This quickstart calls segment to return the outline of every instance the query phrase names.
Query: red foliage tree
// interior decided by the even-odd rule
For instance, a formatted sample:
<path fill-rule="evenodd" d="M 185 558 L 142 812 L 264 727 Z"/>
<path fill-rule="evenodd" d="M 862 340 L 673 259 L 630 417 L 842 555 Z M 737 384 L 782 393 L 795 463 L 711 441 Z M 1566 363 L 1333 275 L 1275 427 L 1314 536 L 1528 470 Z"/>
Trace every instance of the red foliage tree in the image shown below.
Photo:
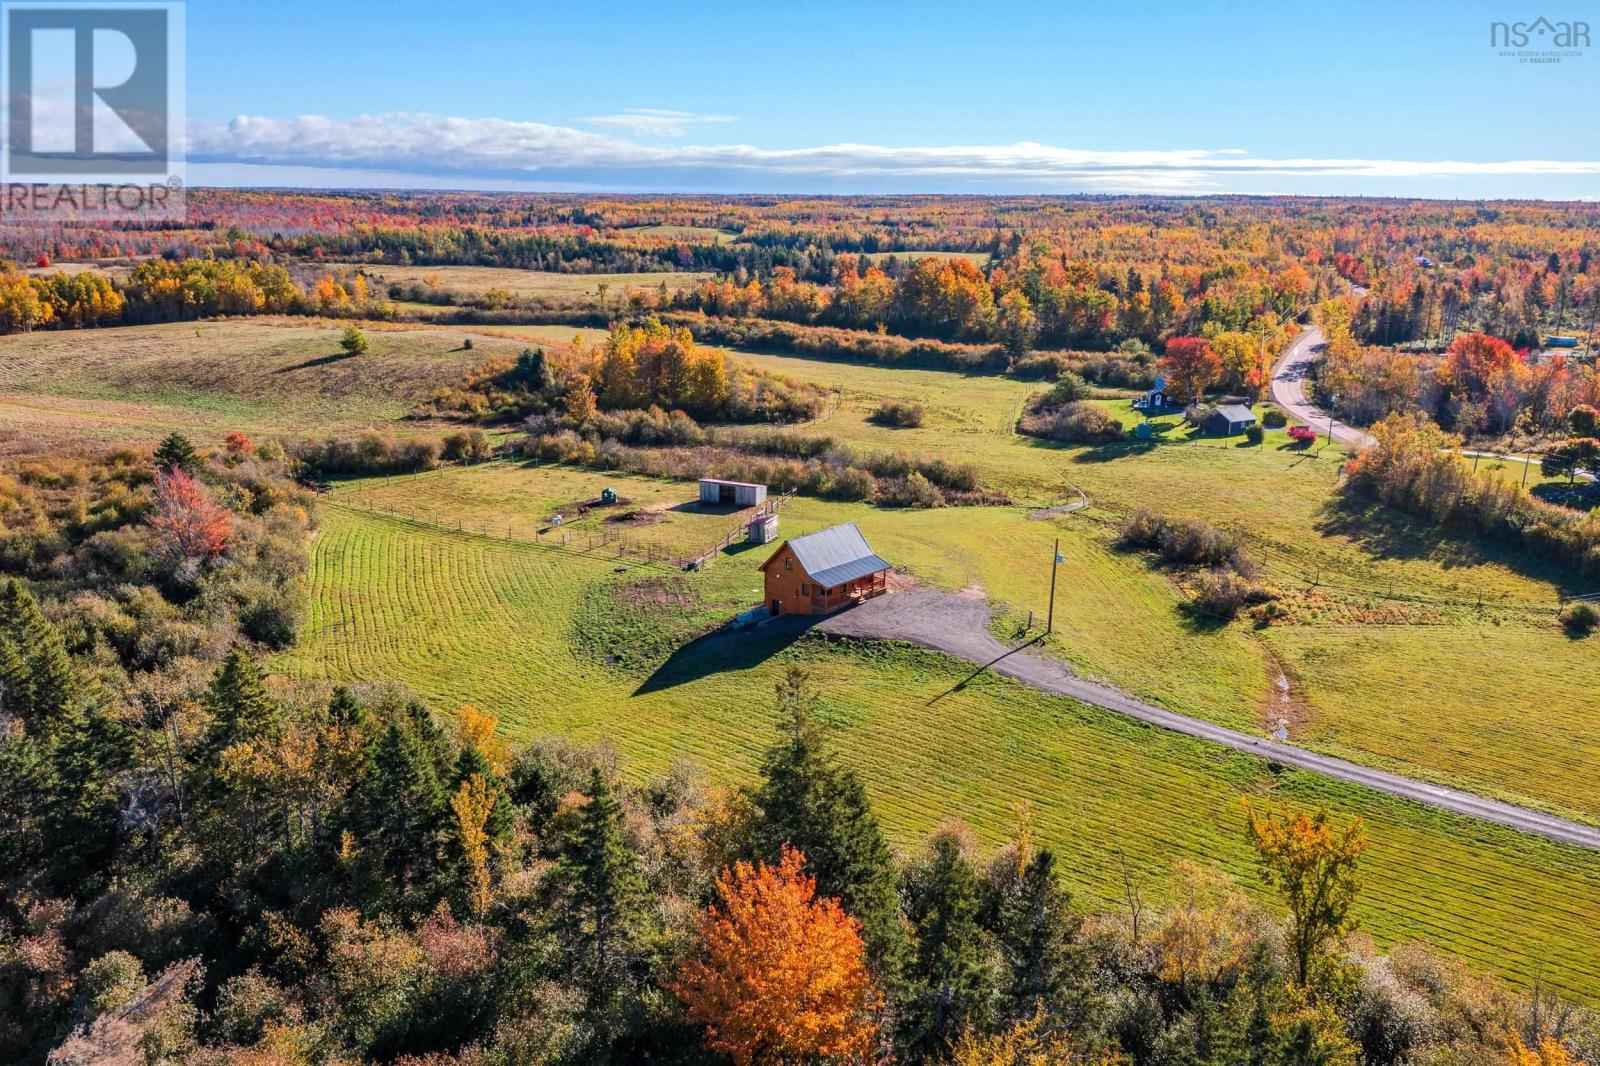
<path fill-rule="evenodd" d="M 148 519 L 162 553 L 173 560 L 207 562 L 222 554 L 227 548 L 232 530 L 232 512 L 214 501 L 207 489 L 181 468 L 158 474 L 155 495 L 155 513 Z"/>
<path fill-rule="evenodd" d="M 1221 359 L 1204 338 L 1188 336 L 1172 338 L 1166 342 L 1165 353 L 1160 362 L 1168 377 L 1167 392 L 1180 402 L 1192 402 L 1198 400 L 1206 388 L 1220 377 L 1223 369 Z"/>
<path fill-rule="evenodd" d="M 1439 370 L 1439 377 L 1445 383 L 1455 387 L 1474 399 L 1481 399 L 1503 378 L 1516 376 L 1525 365 L 1510 344 L 1499 338 L 1482 333 L 1472 333 L 1458 337 L 1451 345 Z"/>

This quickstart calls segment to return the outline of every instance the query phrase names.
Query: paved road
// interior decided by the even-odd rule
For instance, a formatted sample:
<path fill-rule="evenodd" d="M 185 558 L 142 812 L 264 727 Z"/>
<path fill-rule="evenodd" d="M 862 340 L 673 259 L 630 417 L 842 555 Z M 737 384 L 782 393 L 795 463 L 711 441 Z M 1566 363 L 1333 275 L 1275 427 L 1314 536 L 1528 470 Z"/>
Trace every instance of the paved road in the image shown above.
<path fill-rule="evenodd" d="M 1028 645 L 1007 647 L 989 633 L 990 612 L 982 597 L 915 587 L 871 600 L 820 623 L 818 629 L 836 635 L 872 639 L 899 639 L 927 647 L 979 665 L 973 676 L 987 669 L 1049 692 L 1057 693 L 1170 730 L 1293 767 L 1319 773 L 1453 813 L 1489 821 L 1573 845 L 1600 850 L 1600 829 L 1545 813 L 1375 769 L 1228 728 L 1146 703 L 1112 688 L 1075 676 L 1062 662 L 1032 653 Z"/>
<path fill-rule="evenodd" d="M 1272 399 L 1298 419 L 1310 425 L 1326 437 L 1329 427 L 1329 415 L 1308 399 L 1304 388 L 1310 376 L 1310 367 L 1324 341 L 1323 333 L 1316 326 L 1308 326 L 1280 358 L 1274 369 L 1271 384 Z M 1369 447 L 1376 441 L 1369 433 L 1334 421 L 1332 434 L 1335 442 L 1353 450 Z"/>

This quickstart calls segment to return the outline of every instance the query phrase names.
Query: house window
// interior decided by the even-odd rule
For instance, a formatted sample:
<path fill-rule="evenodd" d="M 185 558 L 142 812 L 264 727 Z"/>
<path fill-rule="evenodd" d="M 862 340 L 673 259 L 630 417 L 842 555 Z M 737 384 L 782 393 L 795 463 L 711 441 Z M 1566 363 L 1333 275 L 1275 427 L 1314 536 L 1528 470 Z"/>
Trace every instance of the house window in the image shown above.
<path fill-rule="evenodd" d="M 793 570 L 793 556 L 785 556 L 785 570 Z"/>
<path fill-rule="evenodd" d="M 800 589 L 802 595 L 810 595 L 810 589 L 808 583 L 802 582 Z"/>

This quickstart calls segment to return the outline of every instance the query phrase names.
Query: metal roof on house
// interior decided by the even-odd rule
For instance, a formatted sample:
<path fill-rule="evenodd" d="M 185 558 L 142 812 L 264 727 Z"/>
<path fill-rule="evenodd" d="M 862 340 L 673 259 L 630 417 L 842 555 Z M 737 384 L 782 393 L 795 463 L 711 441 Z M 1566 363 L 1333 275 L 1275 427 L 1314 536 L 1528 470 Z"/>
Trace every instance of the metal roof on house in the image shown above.
<path fill-rule="evenodd" d="M 890 568 L 889 564 L 874 553 L 853 521 L 790 539 L 787 543 L 804 569 L 817 584 L 830 587 Z"/>
<path fill-rule="evenodd" d="M 1256 418 L 1255 414 L 1248 408 L 1241 405 L 1225 405 L 1215 408 L 1215 413 L 1222 415 L 1231 423 L 1239 423 L 1254 422 Z"/>

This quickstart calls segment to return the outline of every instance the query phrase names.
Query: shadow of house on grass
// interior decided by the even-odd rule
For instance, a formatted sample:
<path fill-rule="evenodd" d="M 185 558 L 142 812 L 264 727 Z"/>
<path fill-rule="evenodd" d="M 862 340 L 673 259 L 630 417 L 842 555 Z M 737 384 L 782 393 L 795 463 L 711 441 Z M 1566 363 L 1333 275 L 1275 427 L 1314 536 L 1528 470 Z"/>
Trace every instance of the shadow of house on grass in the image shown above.
<path fill-rule="evenodd" d="M 819 619 L 808 616 L 785 615 L 752 628 L 741 630 L 720 629 L 700 637 L 680 647 L 632 693 L 637 696 L 673 688 L 719 674 L 753 669 L 780 653 L 806 634 Z"/>

